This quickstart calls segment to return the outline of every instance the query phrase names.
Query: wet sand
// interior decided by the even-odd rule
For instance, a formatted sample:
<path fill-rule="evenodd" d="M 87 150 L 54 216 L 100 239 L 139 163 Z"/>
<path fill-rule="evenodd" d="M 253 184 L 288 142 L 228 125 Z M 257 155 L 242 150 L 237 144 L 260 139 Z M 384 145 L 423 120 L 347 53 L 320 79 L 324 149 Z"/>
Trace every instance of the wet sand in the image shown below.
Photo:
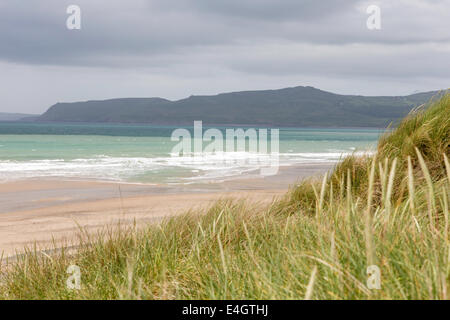
<path fill-rule="evenodd" d="M 135 222 L 140 227 L 160 221 L 165 218 L 186 212 L 190 209 L 199 210 L 207 208 L 219 199 L 243 199 L 260 204 L 268 204 L 284 194 L 289 187 L 307 177 L 322 174 L 332 168 L 332 164 L 310 164 L 281 168 L 277 175 L 266 177 L 248 175 L 239 179 L 234 179 L 221 182 L 197 182 L 186 185 L 153 185 L 55 179 L 30 180 L 0 183 L 0 256 L 3 252 L 3 258 L 20 254 L 25 246 L 37 246 L 38 250 L 50 249 L 55 246 L 68 246 L 77 244 L 80 229 L 93 234 L 108 226 L 127 225 Z"/>

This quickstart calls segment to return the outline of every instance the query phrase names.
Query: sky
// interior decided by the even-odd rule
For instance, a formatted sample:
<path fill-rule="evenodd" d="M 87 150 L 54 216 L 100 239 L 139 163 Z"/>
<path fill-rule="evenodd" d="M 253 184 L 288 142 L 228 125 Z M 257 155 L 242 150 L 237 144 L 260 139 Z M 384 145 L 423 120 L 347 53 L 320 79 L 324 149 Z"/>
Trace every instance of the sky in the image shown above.
<path fill-rule="evenodd" d="M 450 0 L 386 0 L 382 1 L 338 0 L 321 1 L 313 0 L 146 0 L 40 0 L 12 1 L 0 0 L 0 112 L 42 113 L 55 103 L 129 97 L 161 97 L 174 100 L 194 95 L 206 95 L 235 91 L 273 89 L 298 86 L 310 86 L 341 94 L 376 95 L 405 95 L 417 92 L 450 88 Z M 66 22 L 70 15 L 66 11 L 69 5 L 77 5 L 81 11 L 81 29 L 68 29 Z M 366 22 L 371 15 L 366 10 L 371 4 L 380 7 L 380 30 L 369 29 Z"/>

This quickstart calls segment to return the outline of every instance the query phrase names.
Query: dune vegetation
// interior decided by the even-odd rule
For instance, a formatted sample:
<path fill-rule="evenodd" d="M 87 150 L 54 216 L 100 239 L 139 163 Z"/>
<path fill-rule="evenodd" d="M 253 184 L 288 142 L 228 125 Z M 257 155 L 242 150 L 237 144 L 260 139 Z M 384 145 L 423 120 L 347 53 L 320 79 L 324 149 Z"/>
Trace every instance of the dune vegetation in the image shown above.
<path fill-rule="evenodd" d="M 86 235 L 75 255 L 64 251 L 52 255 L 29 252 L 1 271 L 0 297 L 4 299 L 323 299 L 450 299 L 449 195 L 450 187 L 450 93 L 441 98 L 415 110 L 394 130 L 387 132 L 380 140 L 376 154 L 363 157 L 349 157 L 340 162 L 332 173 L 322 179 L 307 180 L 294 187 L 283 197 L 266 206 L 241 201 L 225 200 L 217 203 L 206 212 L 190 212 L 144 229 L 129 228 L 106 231 L 99 239 L 90 239 Z M 78 265 L 81 271 L 81 290 L 69 290 L 66 286 L 68 265 Z M 379 290 L 367 284 L 369 265 L 380 269 Z"/>

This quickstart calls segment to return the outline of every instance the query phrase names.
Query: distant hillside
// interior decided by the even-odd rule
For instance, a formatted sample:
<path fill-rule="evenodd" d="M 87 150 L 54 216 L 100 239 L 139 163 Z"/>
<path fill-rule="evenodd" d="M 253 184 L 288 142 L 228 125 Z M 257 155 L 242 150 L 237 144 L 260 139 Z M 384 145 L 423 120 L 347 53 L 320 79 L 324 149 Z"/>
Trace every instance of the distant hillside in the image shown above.
<path fill-rule="evenodd" d="M 6 113 L 0 112 L 0 121 L 15 121 L 20 120 L 24 118 L 32 118 L 37 116 L 35 115 L 26 114 L 18 113 Z"/>
<path fill-rule="evenodd" d="M 37 121 L 146 123 L 164 125 L 192 125 L 194 120 L 201 120 L 208 125 L 263 125 L 270 126 L 295 127 L 383 127 L 402 118 L 414 107 L 426 102 L 439 92 L 436 91 L 396 97 L 371 97 L 335 94 L 310 87 L 296 87 L 277 90 L 251 91 L 227 93 L 211 96 L 192 96 L 188 98 L 176 101 L 171 101 L 159 98 L 133 98 L 54 104 L 49 110 L 39 117 Z"/>

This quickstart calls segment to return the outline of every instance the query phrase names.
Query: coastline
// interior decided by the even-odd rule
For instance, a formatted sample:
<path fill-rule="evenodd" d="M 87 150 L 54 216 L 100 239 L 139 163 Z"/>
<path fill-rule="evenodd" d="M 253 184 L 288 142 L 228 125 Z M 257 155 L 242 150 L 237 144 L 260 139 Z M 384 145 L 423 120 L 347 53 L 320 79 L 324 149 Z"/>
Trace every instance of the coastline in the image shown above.
<path fill-rule="evenodd" d="M 78 236 L 81 230 L 93 236 L 107 227 L 128 226 L 136 223 L 136 227 L 142 227 L 150 223 L 157 223 L 166 218 L 192 210 L 206 209 L 218 200 L 229 199 L 245 199 L 254 204 L 267 205 L 287 192 L 289 187 L 308 177 L 320 175 L 333 168 L 334 163 L 321 163 L 281 167 L 277 175 L 266 177 L 247 175 L 237 178 L 214 182 L 194 182 L 190 184 L 162 185 L 153 185 L 113 182 L 60 179 L 34 179 L 0 183 L 0 246 L 4 259 L 22 253 L 25 247 L 31 248 L 35 246 L 37 250 L 47 250 L 59 246 L 76 246 L 79 240 Z"/>

